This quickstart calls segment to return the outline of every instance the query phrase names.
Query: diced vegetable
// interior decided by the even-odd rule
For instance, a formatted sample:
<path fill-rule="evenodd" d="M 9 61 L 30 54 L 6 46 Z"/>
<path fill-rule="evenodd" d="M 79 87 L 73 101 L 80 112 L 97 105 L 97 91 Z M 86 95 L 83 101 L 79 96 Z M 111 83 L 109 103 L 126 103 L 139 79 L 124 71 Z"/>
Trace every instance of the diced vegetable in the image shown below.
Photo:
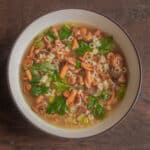
<path fill-rule="evenodd" d="M 77 118 L 77 121 L 81 122 L 85 115 L 84 114 L 80 114 Z"/>
<path fill-rule="evenodd" d="M 36 85 L 32 86 L 31 91 L 30 89 L 30 94 L 33 96 L 38 96 L 42 94 L 47 94 L 49 90 L 49 88 L 44 85 L 42 85 L 34 86 Z"/>
<path fill-rule="evenodd" d="M 65 39 L 69 37 L 72 33 L 71 29 L 66 25 L 64 26 L 63 26 L 59 32 L 60 39 Z"/>
<path fill-rule="evenodd" d="M 32 79 L 32 75 L 30 70 L 28 68 L 26 71 L 25 69 L 25 73 L 28 80 L 31 81 Z"/>
<path fill-rule="evenodd" d="M 70 105 L 74 103 L 76 95 L 77 95 L 77 90 L 72 90 L 69 95 L 67 99 L 66 100 L 67 104 Z"/>
<path fill-rule="evenodd" d="M 84 115 L 86 114 L 82 114 L 77 117 L 77 121 L 82 122 L 80 123 L 86 124 L 90 121 L 89 120 L 87 116 Z"/>
<path fill-rule="evenodd" d="M 117 96 L 119 100 L 122 100 L 125 94 L 126 88 L 126 86 L 125 85 L 121 85 L 118 89 L 117 92 Z"/>
<path fill-rule="evenodd" d="M 61 69 L 60 73 L 60 77 L 63 79 L 64 79 L 66 75 L 69 68 L 69 67 L 68 63 L 65 63 Z"/>
<path fill-rule="evenodd" d="M 83 124 L 88 124 L 89 120 L 87 116 L 83 117 L 83 121 L 82 119 Z"/>
<path fill-rule="evenodd" d="M 68 109 L 66 104 L 65 99 L 63 96 L 57 96 L 54 101 L 54 102 L 48 105 L 46 109 L 46 112 L 50 114 L 53 113 L 51 114 L 56 113 L 62 115 L 64 115 L 66 113 L 67 109 Z"/>
<path fill-rule="evenodd" d="M 81 68 L 81 62 L 78 60 L 77 59 L 75 67 L 77 68 Z"/>
<path fill-rule="evenodd" d="M 83 41 L 79 41 L 79 49 L 78 47 L 75 51 L 77 56 L 83 56 L 87 51 L 91 51 L 91 49 L 88 44 L 89 43 L 87 43 Z"/>
<path fill-rule="evenodd" d="M 94 96 L 89 96 L 88 98 L 89 100 L 88 109 L 91 109 L 93 113 L 94 116 L 99 118 L 103 118 L 105 114 L 105 110 L 104 109 L 98 102 L 98 97 Z"/>
<path fill-rule="evenodd" d="M 70 106 L 69 108 L 69 112 L 73 113 L 77 112 L 77 108 L 74 106 Z"/>
<path fill-rule="evenodd" d="M 55 97 L 54 96 L 50 96 L 49 98 L 49 102 L 52 103 L 54 102 Z"/>
<path fill-rule="evenodd" d="M 109 36 L 108 37 L 104 37 L 100 39 L 100 45 L 99 50 L 99 54 L 106 54 L 113 50 L 114 46 L 113 37 Z"/>

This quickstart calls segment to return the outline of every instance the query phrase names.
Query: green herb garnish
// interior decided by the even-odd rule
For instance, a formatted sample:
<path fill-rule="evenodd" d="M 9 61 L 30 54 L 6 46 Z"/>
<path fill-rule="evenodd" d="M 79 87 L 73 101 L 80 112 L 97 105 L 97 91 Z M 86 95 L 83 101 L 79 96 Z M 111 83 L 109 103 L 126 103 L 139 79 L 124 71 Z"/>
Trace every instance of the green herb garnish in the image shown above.
<path fill-rule="evenodd" d="M 104 37 L 99 40 L 100 44 L 99 50 L 99 54 L 104 54 L 104 55 L 108 53 L 113 50 L 113 49 L 115 45 L 113 39 L 113 37 L 109 36 L 108 37 Z"/>
<path fill-rule="evenodd" d="M 63 42 L 68 48 L 72 48 L 72 46 L 71 42 L 67 41 L 63 41 Z"/>
<path fill-rule="evenodd" d="M 45 61 L 47 62 L 34 64 L 31 66 L 31 71 L 34 71 L 32 70 L 36 71 L 35 70 L 38 71 L 45 73 L 50 72 L 48 71 L 53 70 L 57 69 L 53 66 L 55 65 L 53 65 L 49 62 Z"/>
<path fill-rule="evenodd" d="M 68 38 L 72 33 L 71 28 L 70 30 L 69 26 L 66 25 L 64 26 L 60 29 L 59 34 L 60 39 L 63 39 L 61 40 Z"/>
<path fill-rule="evenodd" d="M 35 85 L 37 86 L 33 85 L 30 91 L 30 94 L 33 96 L 38 96 L 42 94 L 47 94 L 49 90 L 49 88 L 44 85 Z"/>
<path fill-rule="evenodd" d="M 103 118 L 105 114 L 105 110 L 104 109 L 98 102 L 98 97 L 94 96 L 89 96 L 88 98 L 89 102 L 88 105 L 88 109 L 91 109 L 93 113 L 94 116 L 99 118 Z"/>
<path fill-rule="evenodd" d="M 69 85 L 68 84 L 66 80 L 67 79 L 61 79 L 58 72 L 56 70 L 54 71 L 50 74 L 50 76 L 53 82 L 57 92 L 60 93 L 60 92 L 64 92 L 64 91 L 69 89 L 71 86 Z"/>
<path fill-rule="evenodd" d="M 98 97 L 94 96 L 90 96 L 89 95 L 88 100 L 89 98 L 88 109 L 94 109 L 94 108 L 98 101 Z"/>
<path fill-rule="evenodd" d="M 50 79 L 51 77 L 53 82 L 54 81 L 59 82 L 57 81 L 61 82 L 62 80 L 59 75 L 58 71 L 56 70 L 52 71 L 51 71 L 50 75 Z"/>
<path fill-rule="evenodd" d="M 35 38 L 34 45 L 36 49 L 43 45 L 44 43 L 42 38 L 37 38 L 36 40 Z"/>
<path fill-rule="evenodd" d="M 44 33 L 47 37 L 48 35 L 48 37 L 51 42 L 54 42 L 57 38 L 58 40 L 58 38 L 51 29 L 47 29 Z"/>
<path fill-rule="evenodd" d="M 91 51 L 91 49 L 88 44 L 89 43 L 87 43 L 83 41 L 79 41 L 79 49 L 78 47 L 75 51 L 77 56 L 83 56 L 87 51 Z"/>
<path fill-rule="evenodd" d="M 105 114 L 104 108 L 100 105 L 98 104 L 96 105 L 95 106 L 95 107 L 93 111 L 94 116 L 98 117 L 99 118 L 103 118 Z"/>
<path fill-rule="evenodd" d="M 55 87 L 57 92 L 64 92 L 64 91 L 69 89 L 71 86 L 66 83 L 62 82 L 54 82 Z"/>
<path fill-rule="evenodd" d="M 31 79 L 30 83 L 32 86 L 31 90 L 30 91 L 31 95 L 34 96 L 39 96 L 39 95 L 48 93 L 49 89 L 49 88 L 44 85 L 45 84 L 40 85 L 41 73 L 44 73 L 45 74 L 55 70 L 55 67 L 51 64 L 48 62 L 43 62 L 45 63 L 41 63 L 33 64 L 30 69 L 30 70 L 32 74 L 32 81 Z"/>
<path fill-rule="evenodd" d="M 108 92 L 102 91 L 100 94 L 100 98 L 105 101 L 106 100 L 107 100 L 109 96 Z"/>
<path fill-rule="evenodd" d="M 30 68 L 30 69 L 32 76 L 32 80 L 30 81 L 31 85 L 35 85 L 38 84 L 41 78 L 39 72 L 33 67 Z"/>
<path fill-rule="evenodd" d="M 78 60 L 77 59 L 75 67 L 77 68 L 81 68 L 81 62 Z"/>
<path fill-rule="evenodd" d="M 35 85 L 38 84 L 41 78 L 39 74 L 35 75 L 32 75 L 32 80 L 30 81 L 31 85 Z"/>
<path fill-rule="evenodd" d="M 68 108 L 67 107 L 67 103 L 66 105 L 65 98 L 62 96 L 59 96 L 55 97 L 55 98 L 54 102 L 48 105 L 46 109 L 46 112 L 49 114 L 53 113 L 51 114 L 56 113 L 62 115 L 64 115 L 66 112 Z"/>
<path fill-rule="evenodd" d="M 126 86 L 125 85 L 121 85 L 118 89 L 117 92 L 117 96 L 119 100 L 122 100 L 125 94 L 126 88 Z"/>

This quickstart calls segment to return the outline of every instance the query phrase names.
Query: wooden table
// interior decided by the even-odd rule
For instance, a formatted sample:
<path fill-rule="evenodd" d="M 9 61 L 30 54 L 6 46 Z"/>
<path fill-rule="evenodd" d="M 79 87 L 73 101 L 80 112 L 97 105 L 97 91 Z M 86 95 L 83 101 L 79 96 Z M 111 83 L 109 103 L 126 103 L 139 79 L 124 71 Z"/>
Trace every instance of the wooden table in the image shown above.
<path fill-rule="evenodd" d="M 30 0 L 0 0 L 0 102 L 0 150 L 54 150 L 58 149 L 63 150 L 110 150 L 108 149 L 117 150 L 150 150 L 150 66 L 150 0 L 100 0 Z M 143 70 L 143 81 L 141 93 L 137 103 L 126 119 L 121 122 L 118 126 L 103 134 L 88 138 L 78 140 L 57 138 L 46 134 L 38 130 L 25 120 L 15 106 L 8 90 L 6 76 L 6 63 L 11 50 L 12 45 L 19 34 L 25 27 L 35 19 L 40 16 L 55 10 L 66 8 L 81 8 L 93 10 L 99 13 L 102 13 L 118 21 L 128 32 L 131 36 L 137 48 L 142 60 Z"/>

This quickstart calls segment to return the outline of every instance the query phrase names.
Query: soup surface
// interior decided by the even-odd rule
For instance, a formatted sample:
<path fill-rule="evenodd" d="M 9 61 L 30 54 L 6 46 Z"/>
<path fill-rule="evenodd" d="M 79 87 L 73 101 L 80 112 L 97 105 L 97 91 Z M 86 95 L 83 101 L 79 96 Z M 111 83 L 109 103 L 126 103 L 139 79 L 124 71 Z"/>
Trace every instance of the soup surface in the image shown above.
<path fill-rule="evenodd" d="M 87 25 L 72 23 L 63 23 L 65 24 L 55 25 L 50 27 L 38 35 L 32 42 L 23 58 L 20 73 L 22 90 L 28 103 L 31 107 L 32 110 L 45 120 L 52 124 L 66 128 L 81 128 L 93 125 L 104 119 L 114 109 L 115 109 L 124 97 L 127 85 L 127 76 L 128 70 L 123 56 L 120 49 L 114 41 L 112 36 L 108 35 L 101 30 Z"/>

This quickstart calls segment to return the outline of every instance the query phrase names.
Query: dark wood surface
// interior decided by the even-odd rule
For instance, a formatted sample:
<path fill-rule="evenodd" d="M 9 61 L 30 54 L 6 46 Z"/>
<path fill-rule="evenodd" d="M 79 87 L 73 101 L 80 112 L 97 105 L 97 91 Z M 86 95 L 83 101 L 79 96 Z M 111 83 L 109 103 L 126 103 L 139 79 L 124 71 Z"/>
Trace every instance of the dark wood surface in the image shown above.
<path fill-rule="evenodd" d="M 114 150 L 150 150 L 150 66 L 150 0 L 79 0 L 0 0 L 0 150 L 58 150 L 56 149 L 65 150 Z M 88 138 L 78 140 L 68 139 L 64 139 L 45 134 L 34 127 L 27 121 L 23 117 L 14 105 L 8 90 L 6 76 L 6 68 L 7 60 L 11 50 L 12 45 L 19 34 L 25 27 L 35 19 L 40 16 L 52 11 L 66 8 L 80 8 L 89 9 L 104 14 L 117 21 L 126 29 L 131 36 L 136 46 L 141 57 L 143 69 L 143 80 L 141 93 L 133 110 L 129 113 L 127 118 L 121 122 L 118 126 L 103 134 Z"/>

